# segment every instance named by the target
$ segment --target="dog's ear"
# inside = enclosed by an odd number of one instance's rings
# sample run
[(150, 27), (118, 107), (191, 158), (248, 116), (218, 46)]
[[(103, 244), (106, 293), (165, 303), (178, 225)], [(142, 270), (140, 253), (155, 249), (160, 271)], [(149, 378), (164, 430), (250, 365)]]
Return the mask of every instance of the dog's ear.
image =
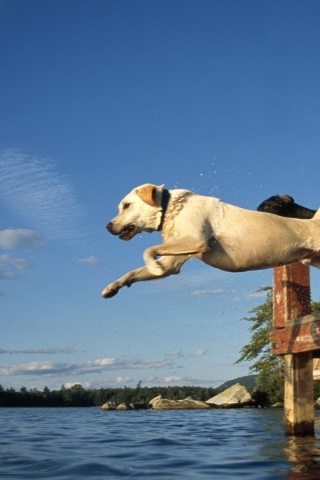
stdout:
[(158, 187), (154, 185), (148, 184), (142, 186), (137, 189), (136, 190), (137, 195), (146, 203), (151, 206), (158, 206), (159, 204), (159, 200), (158, 189), (162, 189), (162, 187)]

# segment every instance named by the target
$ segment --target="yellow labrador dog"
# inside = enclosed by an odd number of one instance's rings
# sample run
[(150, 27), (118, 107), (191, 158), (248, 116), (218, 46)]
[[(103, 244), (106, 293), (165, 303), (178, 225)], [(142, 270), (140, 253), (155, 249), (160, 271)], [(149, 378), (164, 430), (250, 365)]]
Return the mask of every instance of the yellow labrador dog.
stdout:
[(236, 272), (270, 268), (304, 260), (320, 269), (320, 208), (312, 219), (306, 220), (282, 217), (266, 213), (248, 210), (224, 203), (216, 198), (197, 195), (187, 190), (167, 190), (160, 186), (146, 184), (133, 189), (119, 204), (119, 214), (105, 226), (109, 232), (124, 240), (129, 240), (138, 233), (143, 232), (160, 231), (164, 243), (146, 249), (143, 255), (145, 266), (129, 272), (106, 287), (101, 294), (105, 298), (113, 297), (122, 287), (131, 285), (136, 282), (150, 280), (179, 273), (181, 267), (189, 258), (194, 257), (213, 267), (230, 272)]

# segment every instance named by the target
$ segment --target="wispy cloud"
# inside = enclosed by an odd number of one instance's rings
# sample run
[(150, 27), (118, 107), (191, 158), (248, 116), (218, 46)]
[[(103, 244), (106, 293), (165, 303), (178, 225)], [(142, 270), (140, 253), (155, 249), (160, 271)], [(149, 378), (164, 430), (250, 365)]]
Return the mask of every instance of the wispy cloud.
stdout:
[(166, 356), (169, 357), (176, 357), (174, 358), (182, 357), (184, 356), (182, 351), (180, 350), (174, 350), (172, 351), (167, 353)]
[(168, 376), (164, 377), (163, 381), (166, 383), (170, 383), (179, 382), (184, 379), (182, 378), (184, 377), (178, 376)]
[(150, 369), (158, 369), (163, 367), (167, 367), (171, 365), (169, 361), (162, 359), (157, 361), (127, 360), (106, 357), (93, 360), (80, 364), (75, 363), (55, 362), (50, 362), (46, 361), (42, 362), (31, 362), (23, 364), (4, 366), (0, 368), (0, 375), (6, 376), (11, 375), (42, 375), (46, 376), (67, 375), (78, 375), (85, 374), (102, 373), (106, 371), (133, 369), (141, 370)]
[(5, 150), (0, 153), (0, 195), (5, 203), (18, 214), (42, 231), (51, 238), (60, 239), (73, 239), (80, 234), (81, 209), (77, 201), (72, 187), (68, 180), (60, 174), (46, 158), (39, 158), (21, 153), (16, 150)]
[[(6, 250), (25, 249), (37, 249), (42, 247), (45, 243), (44, 239), (38, 234), (32, 230), (26, 229), (7, 229), (3, 230), (0, 230), (0, 249)], [(15, 257), (6, 253), (7, 254), (0, 254), (0, 279), (14, 279), (18, 277), (20, 273), (28, 269), (29, 265), (28, 261), (24, 259)]]
[(4, 230), (0, 230), (0, 248), (5, 249), (37, 249), (43, 247), (46, 241), (38, 234), (32, 230), (28, 229), (6, 229)]
[(186, 295), (193, 297), (197, 297), (210, 296), (215, 295), (213, 296), (221, 295), (227, 293), (222, 289), (204, 289), (202, 290), (196, 290), (192, 292), (190, 292)]
[(198, 349), (195, 353), (195, 357), (196, 356), (200, 357), (206, 355), (208, 353), (208, 349), (206, 348), (202, 348)]
[(65, 347), (61, 348), (45, 348), (23, 349), (11, 349), (13, 350), (0, 349), (0, 354), (11, 354), (9, 355), (16, 354), (57, 354), (62, 353), (71, 354), (76, 352), (76, 350), (72, 347)]
[(84, 266), (87, 265), (91, 266), (95, 266), (99, 264), (99, 260), (93, 255), (80, 259), (79, 260), (79, 264)]
[(143, 379), (143, 383), (150, 383), (159, 381), (159, 378), (157, 376), (151, 375)]
[(29, 265), (27, 261), (23, 259), (15, 258), (10, 255), (6, 254), (0, 254), (0, 278), (9, 279), (13, 279), (17, 277), (17, 274), (28, 269)]
[(25, 364), (13, 365), (4, 367), (0, 367), (0, 375), (49, 375), (67, 373), (65, 372), (73, 373), (74, 364), (59, 363), (47, 362), (32, 362)]

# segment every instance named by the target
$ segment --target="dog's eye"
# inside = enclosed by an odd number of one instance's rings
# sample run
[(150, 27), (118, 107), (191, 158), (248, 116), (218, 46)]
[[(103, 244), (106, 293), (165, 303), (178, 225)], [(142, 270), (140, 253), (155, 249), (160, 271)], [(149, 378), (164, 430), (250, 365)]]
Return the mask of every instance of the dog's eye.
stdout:
[(128, 209), (130, 207), (130, 203), (126, 203), (123, 205), (123, 209)]

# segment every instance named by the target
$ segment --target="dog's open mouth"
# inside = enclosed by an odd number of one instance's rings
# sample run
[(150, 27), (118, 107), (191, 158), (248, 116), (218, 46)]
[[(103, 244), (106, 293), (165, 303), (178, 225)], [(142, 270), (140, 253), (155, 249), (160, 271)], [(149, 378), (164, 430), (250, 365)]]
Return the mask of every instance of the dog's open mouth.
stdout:
[(129, 224), (122, 229), (119, 235), (119, 238), (123, 240), (130, 240), (134, 235), (136, 230), (136, 226), (133, 224)]

